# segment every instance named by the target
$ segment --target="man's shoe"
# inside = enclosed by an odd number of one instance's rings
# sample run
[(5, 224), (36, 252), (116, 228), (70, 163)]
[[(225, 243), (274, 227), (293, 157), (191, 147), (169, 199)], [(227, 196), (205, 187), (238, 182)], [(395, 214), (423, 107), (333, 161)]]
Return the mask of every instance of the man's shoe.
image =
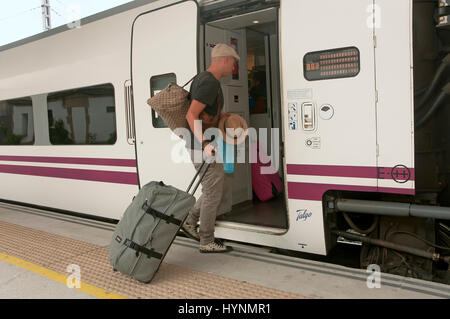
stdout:
[(181, 228), (185, 235), (191, 239), (195, 240), (199, 242), (200, 240), (199, 234), (197, 231), (197, 227), (186, 223), (184, 223)]
[(229, 252), (233, 250), (232, 247), (224, 245), (222, 241), (218, 239), (215, 239), (214, 241), (206, 245), (200, 245), (200, 252), (203, 253), (222, 253)]

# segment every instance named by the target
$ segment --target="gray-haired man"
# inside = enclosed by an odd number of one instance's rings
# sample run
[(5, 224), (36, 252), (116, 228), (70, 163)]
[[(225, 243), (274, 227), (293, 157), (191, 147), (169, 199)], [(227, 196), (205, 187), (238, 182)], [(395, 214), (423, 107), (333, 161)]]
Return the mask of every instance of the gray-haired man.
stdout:
[[(217, 44), (212, 52), (212, 62), (208, 70), (196, 76), (191, 86), (191, 104), (186, 117), (193, 137), (185, 144), (191, 151), (191, 158), (196, 169), (200, 169), (203, 152), (210, 158), (217, 152), (216, 146), (204, 137), (205, 130), (209, 127), (217, 127), (220, 116), (230, 116), (226, 114), (221, 114), (223, 107), (223, 94), (220, 83), (220, 79), (230, 76), (235, 65), (240, 59), (235, 50), (225, 44)], [(232, 248), (225, 245), (214, 237), (215, 221), (224, 191), (224, 175), (223, 164), (215, 162), (211, 164), (202, 182), (202, 195), (190, 212), (186, 222), (183, 226), (183, 231), (190, 237), (200, 242), (200, 252), (205, 253), (229, 252)], [(203, 125), (195, 125), (196, 121), (202, 121)], [(200, 220), (199, 230), (197, 233), (197, 224)]]

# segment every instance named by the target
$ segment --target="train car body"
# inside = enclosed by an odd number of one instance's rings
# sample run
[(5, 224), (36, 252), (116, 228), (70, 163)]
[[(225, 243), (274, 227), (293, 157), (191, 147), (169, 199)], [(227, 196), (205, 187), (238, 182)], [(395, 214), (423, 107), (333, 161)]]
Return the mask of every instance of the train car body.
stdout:
[[(250, 163), (236, 164), (234, 175), (226, 175), (230, 189), (228, 206), (217, 222), (216, 237), (267, 246), (324, 255), (333, 247), (330, 210), (333, 203), (325, 198), (344, 192), (361, 196), (394, 195), (407, 200), (416, 197), (416, 180), (414, 112), (414, 2), (410, 0), (358, 0), (204, 1), (200, 3), (189, 1), (158, 0), (133, 2), (80, 21), (78, 26), (65, 26), (0, 48), (0, 124), (4, 126), (0, 138), (0, 199), (118, 220), (140, 187), (154, 179), (184, 189), (195, 172), (184, 147), (145, 102), (171, 80), (183, 84), (209, 65), (211, 48), (217, 43), (224, 42), (234, 46), (242, 58), (234, 74), (223, 82), (226, 111), (242, 115), (258, 133), (266, 130), (269, 134), (263, 143), (284, 183), (285, 191), (281, 197), (268, 203), (256, 203), (253, 198)], [(254, 74), (264, 74), (266, 86), (264, 102), (260, 105), (249, 93), (254, 86)], [(245, 150), (249, 150), (254, 139), (248, 141)]]

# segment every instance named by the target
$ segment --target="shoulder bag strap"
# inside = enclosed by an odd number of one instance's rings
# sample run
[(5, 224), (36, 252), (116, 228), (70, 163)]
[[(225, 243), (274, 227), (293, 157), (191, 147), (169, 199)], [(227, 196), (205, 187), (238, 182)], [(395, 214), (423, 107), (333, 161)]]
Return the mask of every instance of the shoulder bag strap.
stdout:
[(189, 80), (186, 84), (181, 87), (184, 88), (195, 79), (195, 75), (191, 80)]

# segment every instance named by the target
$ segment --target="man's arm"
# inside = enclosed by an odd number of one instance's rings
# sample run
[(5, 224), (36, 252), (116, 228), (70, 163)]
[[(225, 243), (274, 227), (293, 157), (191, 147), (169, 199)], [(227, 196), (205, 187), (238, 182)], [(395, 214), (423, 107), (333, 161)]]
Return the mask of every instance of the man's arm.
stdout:
[(203, 140), (202, 126), (198, 125), (195, 127), (194, 123), (199, 120), (199, 117), (202, 111), (206, 108), (206, 104), (204, 104), (196, 100), (193, 100), (187, 113), (186, 118), (187, 121), (194, 135), (201, 144)]
[[(204, 138), (203, 135), (202, 129), (202, 125), (197, 125), (197, 127), (195, 127), (195, 121), (200, 121), (199, 117), (202, 111), (206, 108), (206, 104), (200, 102), (196, 100), (193, 100), (189, 109), (186, 115), (186, 119), (196, 139), (203, 145)], [(209, 145), (205, 147), (205, 150), (208, 156), (213, 156), (212, 151), (216, 151), (214, 147), (210, 145)]]

